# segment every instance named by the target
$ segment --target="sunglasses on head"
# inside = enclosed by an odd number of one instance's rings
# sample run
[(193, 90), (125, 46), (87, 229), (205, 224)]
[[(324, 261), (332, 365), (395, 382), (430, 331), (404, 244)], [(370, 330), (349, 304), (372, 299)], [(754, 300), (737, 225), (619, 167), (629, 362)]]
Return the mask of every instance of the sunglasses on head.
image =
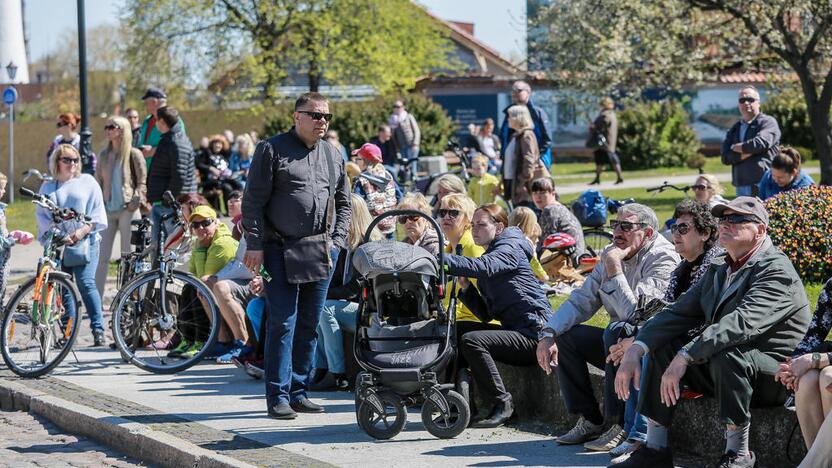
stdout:
[(702, 184), (696, 184), (691, 187), (695, 190), (706, 190), (710, 188), (710, 186)]
[(752, 103), (757, 101), (757, 99), (753, 97), (743, 97), (738, 99), (738, 102), (743, 104), (746, 103)]
[(678, 223), (671, 226), (670, 229), (671, 233), (674, 234), (686, 235), (692, 228), (692, 226), (686, 223)]
[(443, 218), (447, 217), (453, 219), (457, 218), (460, 214), (460, 210), (452, 209), (442, 209), (438, 210), (438, 217)]
[(738, 214), (729, 214), (731, 215), (726, 215), (719, 218), (719, 225), (726, 225), (728, 224), (733, 225), (749, 223), (755, 223), (759, 222), (756, 217), (748, 215)]
[(627, 221), (622, 221), (614, 220), (610, 222), (609, 228), (612, 230), (620, 229), (624, 232), (630, 232), (634, 230), (643, 228), (647, 226), (647, 223), (637, 222), (635, 223)]
[(107, 124), (109, 125), (105, 125), (104, 128), (106, 130), (112, 130), (121, 128), (114, 124)]
[(421, 217), (417, 215), (413, 215), (415, 216), (399, 216), (397, 221), (401, 224), (405, 224), (409, 221), (414, 222), (418, 221)]
[(74, 158), (62, 157), (58, 159), (61, 162), (68, 165), (77, 164), (80, 162), (80, 158)]
[(190, 223), (191, 228), (193, 229), (206, 228), (212, 224), (213, 224), (213, 220), (211, 219), (205, 219), (202, 221), (195, 221)]
[(310, 116), (314, 120), (323, 120), (329, 123), (334, 115), (331, 113), (325, 113), (299, 110), (298, 113), (304, 114)]

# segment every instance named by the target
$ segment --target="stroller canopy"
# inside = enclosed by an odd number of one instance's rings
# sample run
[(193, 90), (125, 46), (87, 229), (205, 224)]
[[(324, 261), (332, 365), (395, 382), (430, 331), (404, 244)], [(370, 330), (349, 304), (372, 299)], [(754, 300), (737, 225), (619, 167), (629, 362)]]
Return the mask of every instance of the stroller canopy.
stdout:
[(353, 256), (353, 264), (359, 274), (371, 280), (381, 274), (406, 273), (413, 273), (438, 277), (438, 266), (436, 258), (423, 248), (402, 242), (386, 240), (365, 243), (357, 248)]

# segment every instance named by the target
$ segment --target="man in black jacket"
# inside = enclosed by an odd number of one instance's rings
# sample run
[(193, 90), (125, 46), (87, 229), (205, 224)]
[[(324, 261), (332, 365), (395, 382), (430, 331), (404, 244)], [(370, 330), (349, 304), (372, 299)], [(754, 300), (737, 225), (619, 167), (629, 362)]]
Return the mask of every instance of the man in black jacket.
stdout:
[(756, 196), (759, 182), (766, 170), (770, 168), (773, 157), (778, 154), (781, 134), (777, 121), (773, 117), (760, 113), (760, 96), (755, 87), (749, 85), (742, 88), (739, 93), (738, 104), (742, 117), (727, 133), (722, 145), (721, 156), (723, 164), (732, 165), (732, 183), (736, 188), (736, 196)]
[(534, 123), (534, 133), (536, 137), (539, 149), (541, 162), (542, 160), (548, 169), (552, 164), (551, 147), (551, 140), (548, 132), (549, 123), (547, 114), (542, 108), (535, 106), (531, 99), (532, 90), (529, 84), (524, 81), (515, 81), (512, 86), (511, 95), (513, 104), (507, 107), (502, 111), (505, 115), (500, 131), (501, 147), (501, 156), (505, 157), (505, 153), (514, 131), (508, 127), (508, 109), (513, 105), (526, 105)]
[(294, 419), (298, 412), (317, 413), (325, 410), (307, 398), (307, 377), (310, 371), (315, 344), (315, 332), (324, 303), (331, 276), (332, 265), (337, 263), (339, 249), (346, 247), (351, 213), (350, 188), (340, 151), (330, 143), (322, 139), (332, 118), (326, 98), (317, 93), (305, 93), (297, 99), (293, 115), (294, 127), (288, 132), (268, 138), (257, 145), (248, 177), (242, 209), (247, 245), (243, 263), (256, 274), (263, 265), (271, 278), (265, 286), (268, 309), (265, 343), (265, 374), (268, 415), (278, 419)]
[(155, 242), (158, 231), (161, 217), (171, 210), (162, 206), (162, 194), (169, 189), (175, 197), (185, 193), (196, 192), (195, 169), (195, 161), (193, 148), (179, 120), (179, 112), (174, 108), (165, 106), (157, 110), (158, 120), (156, 124), (162, 135), (149, 169), (147, 181), (147, 204), (143, 212), (150, 211), (153, 225), (152, 238)]

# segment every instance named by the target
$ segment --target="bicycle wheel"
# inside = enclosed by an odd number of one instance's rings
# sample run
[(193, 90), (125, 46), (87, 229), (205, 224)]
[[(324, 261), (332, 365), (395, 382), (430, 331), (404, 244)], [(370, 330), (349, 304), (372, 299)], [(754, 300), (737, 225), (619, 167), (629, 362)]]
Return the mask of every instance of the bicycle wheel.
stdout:
[(590, 230), (584, 230), (584, 236), (585, 244), (588, 251), (592, 256), (596, 256), (600, 255), (604, 248), (613, 241), (613, 235), (606, 231), (599, 229), (592, 229)]
[[(126, 285), (113, 304), (112, 330), (116, 346), (125, 360), (146, 371), (163, 374), (175, 373), (186, 369), (201, 361), (208, 348), (215, 342), (219, 328), (219, 312), (215, 297), (204, 283), (191, 274), (176, 270), (172, 271), (166, 279), (161, 278), (160, 272), (156, 270), (139, 276)], [(170, 351), (183, 343), (196, 344), (191, 352), (176, 356)]]
[[(16, 374), (22, 377), (38, 377), (46, 374), (59, 365), (69, 352), (77, 336), (79, 328), (78, 319), (80, 303), (75, 288), (66, 278), (50, 275), (38, 292), (35, 288), (35, 278), (30, 279), (19, 288), (10, 299), (2, 325), (2, 335), (0, 339), (0, 348), (4, 362)], [(71, 313), (66, 309), (67, 300), (75, 304), (75, 313)]]

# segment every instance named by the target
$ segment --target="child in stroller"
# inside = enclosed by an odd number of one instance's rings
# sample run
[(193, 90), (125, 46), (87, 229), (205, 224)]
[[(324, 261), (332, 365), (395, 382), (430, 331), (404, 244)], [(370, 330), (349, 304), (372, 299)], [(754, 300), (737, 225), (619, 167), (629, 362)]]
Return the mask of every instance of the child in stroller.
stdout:
[[(439, 379), (455, 356), (455, 297), (451, 298), (448, 309), (444, 309), (441, 299), (444, 295), (445, 273), (439, 267), (443, 261), (441, 250), (439, 261), (423, 248), (396, 241), (385, 240), (365, 243), (355, 251), (353, 263), (362, 280), (362, 291), (359, 301), (354, 348), (356, 360), (363, 370), (356, 380), (356, 413), (359, 426), (369, 435), (378, 439), (390, 439), (403, 429), (407, 418), (406, 405), (423, 398), (421, 417), (426, 430), (438, 438), (451, 438), (460, 434), (467, 426), (470, 419), (470, 409), (467, 401), (454, 389), (454, 384), (441, 384)], [(394, 210), (379, 216), (368, 228), (365, 241), (381, 219), (388, 216), (420, 216), (428, 219), (439, 236), (440, 246), (443, 241), (440, 228), (434, 220), (421, 212), (413, 210)], [(449, 291), (455, 291), (455, 281)]]

